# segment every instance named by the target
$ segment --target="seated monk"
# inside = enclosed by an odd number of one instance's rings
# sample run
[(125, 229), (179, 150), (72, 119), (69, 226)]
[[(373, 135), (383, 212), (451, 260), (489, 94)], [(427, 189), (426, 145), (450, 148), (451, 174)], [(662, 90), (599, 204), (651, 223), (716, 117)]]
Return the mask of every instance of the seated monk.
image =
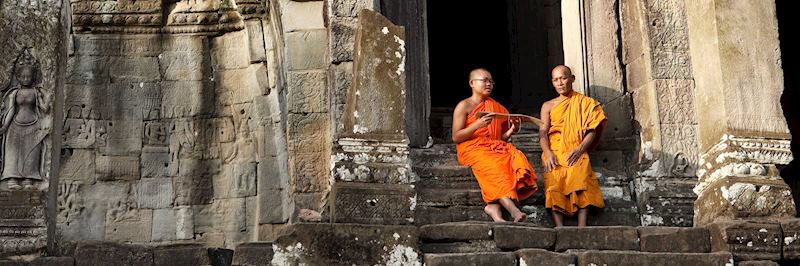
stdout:
[(457, 145), (457, 150), (459, 163), (466, 166), (470, 166), (480, 186), (483, 199), (487, 205), (483, 210), (496, 222), (503, 222), (501, 206), (509, 212), (514, 222), (523, 221), (527, 216), (516, 207), (517, 201), (530, 197), (536, 190), (536, 177), (533, 169), (522, 152), (506, 141), (520, 129), (520, 119), (507, 119), (495, 118), (493, 114), (488, 114), (478, 117), (477, 112), (509, 113), (504, 107), (489, 97), (494, 84), (492, 77), (487, 70), (481, 68), (470, 71), (469, 82), (472, 92), (472, 96), (460, 102), (454, 110), (452, 134), (453, 140)]
[(572, 87), (575, 77), (567, 66), (560, 65), (552, 70), (552, 83), (559, 96), (543, 104), (541, 111), (543, 124), (540, 128), (540, 143), (543, 151), (542, 158), (544, 168), (545, 202), (546, 208), (551, 209), (555, 226), (563, 226), (563, 215), (573, 216), (577, 211), (578, 217), (578, 226), (586, 226), (586, 222), (589, 206), (604, 208), (604, 203), (597, 179), (590, 164), (587, 152), (596, 144), (607, 120), (599, 102), (591, 98), (574, 91)]

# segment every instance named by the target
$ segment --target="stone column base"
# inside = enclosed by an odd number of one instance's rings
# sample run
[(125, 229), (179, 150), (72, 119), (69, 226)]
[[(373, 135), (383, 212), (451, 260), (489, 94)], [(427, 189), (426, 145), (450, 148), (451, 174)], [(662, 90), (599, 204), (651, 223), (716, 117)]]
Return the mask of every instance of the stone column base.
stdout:
[(723, 220), (753, 218), (789, 218), (795, 216), (796, 210), (789, 187), (780, 177), (760, 176), (728, 176), (716, 180), (707, 186), (699, 195), (694, 207), (694, 222), (696, 226)]

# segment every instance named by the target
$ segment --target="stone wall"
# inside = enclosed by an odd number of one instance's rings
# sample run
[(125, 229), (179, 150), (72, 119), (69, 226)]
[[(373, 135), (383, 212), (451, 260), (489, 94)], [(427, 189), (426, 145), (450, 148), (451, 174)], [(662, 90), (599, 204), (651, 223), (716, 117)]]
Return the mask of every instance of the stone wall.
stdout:
[(0, 46), (4, 51), (0, 57), (0, 102), (0, 113), (4, 121), (0, 126), (0, 169), (2, 173), (0, 180), (0, 257), (43, 253), (52, 239), (47, 228), (51, 223), (56, 212), (52, 199), (53, 191), (57, 188), (50, 178), (57, 175), (50, 167), (58, 165), (58, 158), (53, 158), (52, 154), (58, 154), (58, 141), (51, 138), (59, 127), (53, 123), (54, 118), (63, 114), (55, 109), (60, 106), (58, 100), (63, 90), (66, 49), (64, 17), (62, 1), (38, 0), (0, 1)]
[(633, 1), (621, 0), (622, 46), (623, 62), (626, 73), (626, 86), (631, 93), (635, 111), (634, 121), (640, 137), (638, 164), (630, 170), (636, 173), (635, 190), (644, 225), (692, 225), (692, 205), (695, 197), (690, 190), (696, 182), (696, 172), (698, 163), (697, 124), (694, 100), (695, 87), (692, 74), (692, 67), (689, 56), (689, 42), (684, 1), (677, 0), (663, 1)]
[(64, 142), (60, 172), (58, 234), (63, 243), (80, 240), (101, 240), (142, 242), (199, 241), (214, 246), (228, 246), (254, 239), (257, 235), (257, 224), (285, 224), (291, 211), (288, 200), (288, 179), (285, 128), (282, 112), (280, 73), (268, 3), (255, 0), (179, 1), (163, 6), (160, 1), (112, 2), (72, 1), (73, 49), (70, 55), (65, 101)]

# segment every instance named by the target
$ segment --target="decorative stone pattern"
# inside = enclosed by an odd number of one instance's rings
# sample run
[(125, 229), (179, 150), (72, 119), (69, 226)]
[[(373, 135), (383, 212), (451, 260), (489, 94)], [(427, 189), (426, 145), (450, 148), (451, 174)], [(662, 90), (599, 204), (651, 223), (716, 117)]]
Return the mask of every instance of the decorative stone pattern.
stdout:
[[(279, 73), (273, 28), (267, 16), (270, 6), (264, 0), (185, 1), (147, 1), (73, 1), (73, 52), (69, 58), (65, 94), (64, 149), (60, 175), (67, 183), (60, 189), (58, 228), (65, 241), (94, 239), (103, 240), (170, 243), (183, 240), (230, 247), (253, 238), (256, 234), (258, 211), (275, 205), (281, 212), (263, 211), (263, 221), (285, 222), (289, 216), (288, 198), (289, 176), (285, 120), (280, 115), (280, 106), (287, 103), (277, 95), (278, 78), (268, 72)], [(269, 193), (257, 193), (262, 184), (282, 191), (277, 201), (267, 202)], [(319, 172), (328, 173), (325, 166)]]
[(330, 213), (332, 221), (346, 223), (381, 224), (410, 224), (414, 222), (414, 213), (416, 202), (416, 194), (412, 187), (407, 185), (343, 182), (338, 182), (334, 184), (332, 201), (333, 205)]
[(711, 238), (711, 245), (712, 251), (730, 251), (737, 261), (744, 260), (771, 260), (775, 261), (781, 259), (781, 249), (783, 242), (783, 234), (780, 224), (776, 223), (752, 221), (729, 221), (727, 222), (720, 222), (712, 224), (708, 227)]

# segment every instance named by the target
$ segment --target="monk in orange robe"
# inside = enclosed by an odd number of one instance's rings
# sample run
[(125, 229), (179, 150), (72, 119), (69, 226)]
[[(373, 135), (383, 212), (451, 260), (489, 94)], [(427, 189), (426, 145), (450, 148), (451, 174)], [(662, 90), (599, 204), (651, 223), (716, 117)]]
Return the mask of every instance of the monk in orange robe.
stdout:
[(597, 179), (591, 167), (587, 152), (596, 145), (607, 119), (598, 101), (574, 91), (572, 87), (575, 78), (568, 67), (560, 65), (552, 70), (552, 84), (560, 96), (543, 104), (541, 111), (543, 124), (540, 128), (540, 143), (543, 151), (542, 158), (544, 168), (545, 202), (546, 208), (551, 209), (555, 225), (563, 226), (563, 214), (571, 216), (578, 212), (578, 226), (585, 226), (589, 206), (604, 208), (604, 203)]
[(504, 107), (489, 97), (494, 84), (490, 73), (484, 69), (471, 70), (469, 83), (472, 90), (472, 96), (460, 102), (454, 110), (452, 132), (453, 140), (457, 145), (457, 150), (459, 163), (466, 166), (470, 166), (480, 186), (483, 199), (487, 205), (484, 210), (496, 222), (504, 221), (501, 206), (509, 212), (514, 222), (523, 221), (527, 216), (516, 207), (517, 201), (530, 197), (536, 190), (536, 176), (533, 169), (527, 160), (524, 154), (506, 141), (520, 129), (520, 120), (502, 118), (489, 114), (478, 117), (477, 112), (509, 113)]

